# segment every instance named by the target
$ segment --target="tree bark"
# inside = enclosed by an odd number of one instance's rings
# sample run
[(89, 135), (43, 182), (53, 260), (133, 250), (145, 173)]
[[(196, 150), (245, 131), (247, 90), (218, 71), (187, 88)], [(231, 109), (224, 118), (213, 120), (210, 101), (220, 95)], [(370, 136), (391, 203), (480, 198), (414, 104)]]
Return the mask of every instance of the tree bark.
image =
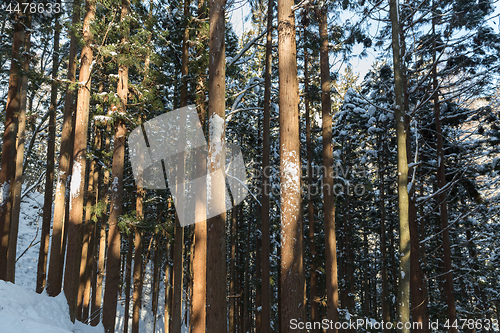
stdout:
[[(404, 107), (403, 84), (403, 78), (401, 66), (400, 49), (400, 43), (399, 0), (389, 0), (390, 8), (390, 17), (392, 29), (392, 45), (395, 83), (394, 87), (395, 97), (395, 111), (397, 139), (398, 171), (398, 200), (399, 222), (399, 253), (400, 259), (399, 264), (398, 305), (398, 321), (404, 323), (410, 323), (410, 258), (411, 250), (409, 226), (409, 203), (407, 187), (408, 175), (408, 170), (406, 140), (406, 132), (404, 119), (406, 111)], [(402, 325), (401, 333), (409, 333), (410, 329)]]
[[(9, 241), (7, 275), (7, 279), (15, 284), (15, 271), (16, 253), (18, 233), (20, 212), (23, 172), (24, 148), (26, 136), (26, 114), (27, 102), (28, 80), (29, 63), (31, 58), (30, 53), (31, 39), (31, 34), (28, 30), (25, 35), (24, 46), (24, 58), (20, 91), (20, 105), (18, 117), (17, 143), (16, 152), (16, 161), (14, 187), (12, 197), (13, 202), (12, 206), (11, 227)], [(28, 29), (31, 29), (31, 17), (28, 17), (27, 22)]]
[[(317, 278), (316, 265), (315, 230), (314, 209), (313, 199), (311, 194), (313, 181), (312, 172), (312, 158), (311, 129), (310, 111), (309, 90), (309, 58), (308, 49), (306, 45), (307, 39), (307, 28), (309, 20), (306, 9), (303, 13), (304, 39), (304, 99), (306, 123), (306, 140), (307, 162), (308, 202), (307, 201), (309, 232), (309, 242), (310, 260), (309, 264), (310, 268), (310, 277), (309, 281), (310, 291), (309, 295), (310, 317), (312, 322), (319, 322), (319, 311)], [(313, 329), (312, 332), (319, 332), (319, 329)]]
[[(117, 303), (118, 289), (120, 278), (120, 257), (121, 237), (117, 219), (121, 215), (123, 203), (123, 178), (125, 143), (127, 131), (124, 119), (122, 117), (126, 114), (128, 94), (128, 72), (129, 68), (127, 64), (119, 63), (117, 94), (120, 99), (115, 131), (112, 172), (112, 178), (110, 202), (110, 214), (108, 222), (108, 246), (106, 270), (106, 281), (104, 294), (103, 317), (103, 325), (106, 332), (114, 332)], [(127, 47), (129, 33), (128, 22), (124, 23), (121, 45), (123, 54), (127, 54)], [(127, 21), (130, 14), (130, 0), (122, 0), (121, 22)]]
[[(16, 139), (17, 133), (17, 125), (18, 119), (17, 114), (19, 110), (20, 104), (19, 88), (21, 79), (20, 67), (21, 59), (19, 52), (24, 39), (25, 33), (21, 13), (17, 13), (15, 19), (12, 46), (12, 51), (10, 73), (5, 115), (5, 120), (2, 151), (1, 157), (0, 180), (1, 199), (0, 206), (0, 267), (12, 267), (8, 260), (8, 255), (9, 241), (11, 229), (11, 220), (13, 189), (12, 182), (15, 178)], [(7, 269), (2, 269), (0, 272), (0, 279), (7, 280), (7, 276), (13, 274), (8, 274)]]
[[(47, 280), (47, 292), (49, 296), (57, 296), (61, 291), (64, 263), (63, 237), (65, 233), (63, 229), (65, 216), (67, 190), (70, 170), (70, 161), (72, 157), (73, 142), (72, 138), (73, 124), (74, 98), (75, 95), (72, 87), (68, 86), (66, 92), (60, 152), (59, 161), (59, 169), (54, 202), (54, 210), (50, 257)], [(71, 31), (67, 80), (72, 83), (75, 83), (76, 73), (76, 60), (78, 40), (72, 29)], [(80, 22), (80, 0), (73, 0), (73, 13), (72, 24), (73, 26)]]
[[(225, 114), (225, 0), (210, 0), (209, 11), (209, 104), (208, 108), (209, 124), (208, 163), (206, 172), (211, 174), (210, 181), (207, 185), (211, 190), (212, 196), (207, 197), (209, 207), (221, 211), (225, 211), (225, 181), (220, 170), (224, 168), (224, 158), (221, 153), (225, 139), (225, 132), (224, 128)], [(227, 332), (226, 279), (226, 253), (225, 212), (209, 219), (207, 223), (207, 289), (206, 328), (207, 332)]]
[(49, 249), (50, 226), (52, 218), (52, 213), (54, 174), (55, 144), (56, 125), (57, 93), (58, 85), (56, 82), (59, 63), (59, 41), (60, 27), (58, 18), (56, 15), (54, 36), (52, 78), (51, 95), (51, 103), (49, 111), (50, 112), (48, 129), (49, 135), (47, 145), (47, 161), (44, 200), (41, 235), (37, 273), (37, 280), (36, 291), (40, 294), (46, 285), (47, 257)]
[(305, 320), (305, 307), (303, 303), (303, 262), (301, 222), (300, 150), (299, 129), (297, 62), (296, 58), (295, 19), (292, 9), (294, 2), (290, 0), (278, 0), (278, 43), (279, 65), (279, 100), (280, 150), (281, 218), (281, 301), (280, 306), (282, 311), (281, 320), (281, 332), (291, 332), (290, 320), (295, 319), (299, 321)]
[(272, 53), (272, 34), (273, 28), (272, 24), (273, 16), (273, 0), (268, 0), (267, 17), (267, 27), (264, 84), (264, 104), (263, 135), (262, 140), (263, 144), (262, 157), (262, 205), (261, 210), (262, 214), (261, 219), (262, 255), (261, 264), (262, 274), (262, 283), (261, 287), (262, 295), (261, 326), (257, 328), (257, 332), (264, 333), (270, 333), (271, 326), (270, 303), (271, 305), (270, 284), (270, 231), (269, 212), (270, 201), (269, 197), (270, 191), (270, 161), (270, 118), (271, 96)]
[(130, 231), (128, 242), (128, 248), (126, 260), (125, 275), (125, 298), (124, 321), (124, 325), (123, 332), (127, 333), (128, 331), (129, 324), (130, 296), (131, 279), (132, 269), (133, 246), (134, 242), (134, 234)]
[(84, 44), (81, 55), (81, 65), (79, 75), (79, 82), (82, 82), (78, 90), (78, 100), (76, 113), (75, 130), (75, 137), (73, 151), (73, 168), (71, 182), (70, 207), (68, 229), (68, 247), (66, 255), (66, 262), (64, 284), (64, 291), (68, 302), (71, 321), (75, 320), (77, 302), (79, 278), (81, 235), (81, 229), (83, 214), (83, 204), (85, 189), (87, 138), (91, 84), (91, 64), (93, 60), (93, 52), (91, 45), (93, 41), (93, 37), (91, 28), (95, 15), (95, 0), (90, 0), (86, 2), (86, 12), (83, 27), (83, 36)]
[[(332, 123), (330, 89), (330, 76), (327, 23), (327, 12), (326, 8), (321, 8), (319, 14), (320, 50), (321, 82), (322, 92), (321, 96), (322, 112), (323, 165), (324, 169), (323, 182), (324, 212), (325, 230), (326, 267), (327, 299), (327, 317), (329, 321), (339, 322), (338, 309), (338, 280), (336, 248), (335, 211), (335, 204), (333, 170)], [(339, 331), (334, 328), (334, 332)]]
[[(389, 295), (388, 278), (387, 265), (386, 232), (386, 222), (385, 199), (385, 171), (383, 162), (385, 149), (384, 148), (385, 146), (380, 137), (378, 140), (378, 157), (377, 155), (379, 172), (380, 192), (380, 222), (381, 230), (380, 228), (381, 265), (382, 289), (382, 317), (385, 322), (391, 322), (391, 317), (389, 305)], [(390, 332), (389, 327), (384, 327), (383, 333), (387, 333)]]

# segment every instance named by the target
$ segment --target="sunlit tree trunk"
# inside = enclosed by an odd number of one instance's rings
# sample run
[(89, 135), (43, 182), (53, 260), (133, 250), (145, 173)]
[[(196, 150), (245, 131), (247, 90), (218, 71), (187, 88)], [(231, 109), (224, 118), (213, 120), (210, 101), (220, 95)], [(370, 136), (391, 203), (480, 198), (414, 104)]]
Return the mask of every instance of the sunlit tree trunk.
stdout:
[(270, 284), (270, 263), (269, 259), (270, 253), (270, 237), (269, 208), (270, 202), (269, 198), (270, 190), (269, 172), (270, 146), (270, 118), (271, 96), (272, 53), (272, 32), (273, 8), (274, 0), (268, 0), (267, 27), (264, 84), (264, 106), (263, 129), (263, 135), (262, 140), (263, 144), (262, 157), (262, 191), (261, 224), (262, 250), (261, 269), (262, 283), (261, 287), (262, 295), (261, 326), (257, 328), (257, 332), (264, 333), (269, 333), (271, 328), (271, 320), (270, 307), (271, 303)]
[[(110, 195), (110, 214), (108, 222), (108, 245), (106, 271), (106, 281), (104, 294), (103, 315), (103, 324), (106, 332), (114, 332), (117, 303), (118, 289), (120, 278), (120, 258), (121, 236), (118, 224), (118, 217), (121, 215), (123, 203), (123, 175), (125, 151), (125, 143), (127, 131), (124, 118), (122, 118), (126, 113), (128, 94), (128, 73), (129, 69), (128, 65), (123, 63), (119, 65), (117, 93), (120, 100), (116, 122), (115, 129), (112, 172)], [(122, 31), (123, 32), (121, 44), (123, 54), (127, 54), (129, 29), (128, 22), (125, 22)], [(130, 4), (129, 0), (122, 0), (121, 21), (129, 20), (130, 10)]]
[[(218, 208), (217, 211), (225, 211), (225, 181), (220, 170), (224, 168), (224, 158), (221, 153), (225, 137), (225, 36), (225, 0), (210, 0), (209, 5), (209, 100), (208, 113), (209, 131), (208, 158), (207, 173), (211, 173), (210, 183), (206, 186), (210, 187), (212, 196), (207, 198), (208, 204), (211, 208)], [(226, 253), (225, 212), (209, 219), (207, 223), (207, 289), (206, 328), (208, 332), (227, 332), (226, 279)]]
[(300, 161), (299, 120), (298, 105), (298, 87), (295, 30), (295, 18), (292, 9), (294, 2), (290, 0), (278, 0), (278, 43), (279, 65), (279, 100), (280, 150), (281, 218), (281, 300), (280, 304), (281, 312), (281, 332), (291, 332), (290, 320), (295, 319), (299, 321), (305, 320), (305, 307), (303, 303), (303, 260), (301, 222)]
[(68, 302), (71, 321), (75, 320), (78, 293), (81, 246), (81, 228), (83, 216), (83, 210), (85, 187), (87, 138), (91, 84), (91, 76), (90, 67), (93, 60), (93, 52), (91, 45), (93, 41), (93, 37), (91, 28), (95, 15), (95, 0), (90, 0), (86, 2), (86, 10), (83, 27), (83, 37), (84, 45), (81, 54), (79, 78), (79, 82), (82, 82), (78, 90), (78, 100), (76, 112), (75, 131), (75, 137), (73, 151), (73, 167), (71, 183), (70, 208), (69, 214), (68, 233), (65, 274), (64, 279), (64, 292)]
[[(411, 250), (409, 226), (409, 201), (407, 188), (408, 174), (407, 152), (405, 123), (404, 119), (406, 111), (404, 107), (403, 84), (403, 79), (400, 54), (400, 39), (399, 5), (398, 0), (389, 0), (390, 8), (390, 17), (392, 29), (392, 43), (394, 74), (395, 111), (397, 143), (397, 152), (398, 160), (397, 164), (398, 174), (398, 200), (399, 222), (399, 278), (397, 299), (398, 305), (398, 321), (404, 323), (410, 323), (410, 254)], [(410, 331), (407, 325), (402, 325), (401, 333), (409, 333)]]
[[(59, 171), (56, 186), (56, 190), (54, 202), (54, 212), (49, 265), (48, 269), (47, 284), (47, 293), (51, 296), (55, 296), (60, 293), (61, 289), (64, 263), (63, 237), (65, 233), (63, 229), (65, 216), (66, 204), (66, 197), (68, 177), (70, 170), (70, 161), (72, 157), (72, 131), (73, 127), (74, 93), (73, 87), (67, 86), (66, 92), (61, 140), (59, 160)], [(71, 82), (75, 82), (76, 75), (77, 37), (71, 29), (68, 65), (67, 81)], [(80, 0), (74, 0), (73, 5), (72, 24), (74, 25), (80, 22)]]

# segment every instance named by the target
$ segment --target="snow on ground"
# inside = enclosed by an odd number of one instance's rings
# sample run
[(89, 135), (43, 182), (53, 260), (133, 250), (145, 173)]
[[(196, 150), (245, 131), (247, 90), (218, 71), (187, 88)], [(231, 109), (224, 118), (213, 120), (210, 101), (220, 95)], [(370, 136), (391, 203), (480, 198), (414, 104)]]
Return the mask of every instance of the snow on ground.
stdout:
[[(54, 333), (65, 332), (94, 333), (103, 332), (102, 325), (93, 327), (77, 322), (73, 325), (69, 318), (67, 305), (65, 297), (61, 294), (55, 298), (49, 297), (44, 293), (40, 295), (35, 293), (37, 268), (42, 219), (43, 199), (43, 193), (33, 191), (24, 197), (21, 204), (21, 211), (17, 249), (17, 256), (15, 285), (0, 280), (0, 333)], [(164, 333), (164, 282), (160, 283), (157, 318), (155, 326), (152, 308), (152, 292), (151, 288), (152, 274), (151, 262), (146, 268), (144, 279), (143, 299), (139, 327), (139, 333)], [(122, 332), (124, 324), (125, 297), (123, 293), (119, 296), (118, 303), (115, 332)], [(129, 325), (131, 331), (132, 306), (130, 306)], [(182, 333), (190, 332), (185, 324), (182, 328)], [(183, 302), (183, 316), (187, 315), (184, 307), (187, 303)]]
[(77, 321), (73, 324), (69, 317), (69, 312), (67, 303), (63, 293), (56, 297), (50, 297), (45, 294), (38, 294), (21, 286), (10, 283), (11, 282), (0, 281), (0, 333), (15, 333), (19, 332), (26, 333), (69, 333), (73, 332), (90, 333), (104, 333), (102, 325), (94, 327), (83, 324)]

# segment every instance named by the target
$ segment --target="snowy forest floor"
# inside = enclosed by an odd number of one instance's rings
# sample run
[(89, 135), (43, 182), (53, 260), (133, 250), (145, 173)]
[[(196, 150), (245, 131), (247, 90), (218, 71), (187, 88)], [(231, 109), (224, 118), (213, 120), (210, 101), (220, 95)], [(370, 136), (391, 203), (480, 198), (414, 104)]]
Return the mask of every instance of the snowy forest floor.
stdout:
[[(104, 332), (103, 326), (92, 327), (78, 322), (72, 324), (69, 318), (69, 312), (65, 297), (61, 294), (54, 298), (48, 297), (44, 291), (41, 295), (35, 293), (41, 222), (43, 202), (43, 193), (34, 191), (24, 197), (22, 201), (17, 250), (16, 276), (15, 285), (0, 280), (0, 333), (12, 333), (16, 332), (31, 333), (50, 333), (69, 332), (96, 333)], [(158, 315), (155, 326), (151, 300), (151, 266), (147, 265), (145, 273), (142, 306), (139, 327), (140, 333), (164, 333), (164, 282), (160, 283)], [(123, 332), (124, 320), (125, 297), (122, 291), (119, 297), (115, 328), (115, 332)], [(187, 326), (183, 326), (183, 333), (188, 332)], [(130, 312), (129, 331), (131, 326), (131, 314)]]

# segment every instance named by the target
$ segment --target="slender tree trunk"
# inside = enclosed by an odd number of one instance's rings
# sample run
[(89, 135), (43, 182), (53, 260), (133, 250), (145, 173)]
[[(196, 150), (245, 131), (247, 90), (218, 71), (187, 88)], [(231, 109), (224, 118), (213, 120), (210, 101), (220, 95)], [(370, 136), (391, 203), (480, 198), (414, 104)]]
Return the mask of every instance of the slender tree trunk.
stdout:
[(249, 305), (250, 298), (249, 291), (249, 280), (250, 276), (249, 273), (250, 251), (250, 226), (248, 223), (247, 227), (246, 240), (244, 271), (243, 275), (244, 277), (243, 300), (243, 332), (249, 332), (250, 327), (249, 324), (249, 318), (250, 314)]
[[(99, 271), (101, 263), (100, 252), (101, 234), (104, 230), (103, 236), (105, 240), (105, 228), (102, 224), (102, 218), (105, 214), (104, 211), (95, 224), (93, 232), (92, 265), (92, 276), (91, 289), (92, 291), (90, 303), (90, 324), (95, 327), (98, 323), (100, 318), (100, 306), (97, 308), (97, 298), (101, 298), (101, 292), (97, 295), (98, 282), (101, 272)], [(100, 166), (97, 166), (94, 175), (94, 183), (96, 187), (96, 201), (104, 200), (103, 194), (105, 191), (100, 189), (103, 182), (102, 170)], [(102, 139), (102, 133), (101, 129), (97, 127), (96, 130), (96, 148), (101, 151), (104, 147)], [(102, 263), (104, 265), (104, 252), (103, 254)], [(100, 287), (102, 287), (102, 279), (100, 282)], [(101, 154), (98, 155), (102, 158)]]
[[(317, 282), (318, 282), (316, 267), (315, 229), (314, 210), (313, 198), (311, 193), (313, 181), (312, 158), (311, 129), (310, 111), (309, 90), (309, 58), (308, 49), (306, 45), (307, 39), (307, 27), (309, 20), (306, 9), (304, 10), (303, 17), (304, 32), (304, 99), (306, 122), (306, 139), (307, 161), (308, 193), (308, 201), (307, 205), (308, 209), (309, 236), (310, 266), (310, 291), (309, 295), (310, 313), (311, 322), (320, 322), (319, 315), (318, 290)], [(319, 329), (313, 329), (312, 332), (319, 332)]]
[[(165, 269), (165, 297), (164, 318), (165, 321), (164, 324), (165, 333), (171, 332), (169, 323), (170, 321), (171, 306), (172, 296), (171, 298), (172, 292), (172, 270), (168, 262)], [(170, 245), (167, 239), (165, 247), (167, 252), (165, 256), (167, 258), (171, 258), (171, 253), (172, 253)]]
[(53, 190), (55, 149), (56, 119), (57, 97), (58, 84), (56, 82), (59, 63), (59, 41), (60, 27), (58, 17), (56, 17), (54, 36), (52, 77), (51, 100), (49, 122), (49, 135), (47, 145), (47, 161), (44, 199), (43, 214), (40, 245), (38, 263), (36, 292), (41, 293), (46, 285), (47, 257), (49, 249), (50, 226), (52, 218)]
[[(409, 203), (407, 187), (408, 174), (408, 170), (406, 146), (406, 134), (404, 118), (406, 111), (404, 108), (403, 93), (403, 78), (401, 66), (400, 49), (400, 43), (399, 0), (389, 0), (390, 8), (390, 17), (392, 29), (392, 43), (394, 70), (395, 85), (394, 89), (395, 95), (395, 110), (397, 141), (398, 163), (398, 189), (399, 233), (400, 237), (399, 252), (400, 259), (399, 268), (398, 312), (398, 321), (405, 323), (410, 323), (410, 258), (411, 248), (409, 226)], [(409, 327), (403, 325), (402, 333), (410, 333)]]
[(160, 235), (157, 233), (155, 236), (154, 254), (153, 261), (153, 270), (152, 293), (152, 309), (154, 321), (153, 328), (153, 332), (156, 332), (156, 327), (158, 308), (159, 291), (159, 287), (160, 265), (159, 263), (161, 247)]
[[(15, 178), (15, 168), (17, 125), (20, 103), (19, 88), (21, 79), (20, 70), (21, 57), (19, 53), (25, 34), (21, 13), (17, 13), (15, 17), (14, 30), (13, 34), (11, 63), (8, 92), (6, 105), (2, 152), (1, 157), (0, 180), (0, 189), (1, 193), (0, 200), (0, 267), (13, 267), (8, 261), (9, 238), (11, 229), (11, 219), (13, 186), (12, 182)], [(7, 276), (12, 274), (8, 274), (7, 269), (2, 269), (0, 272), (0, 279), (7, 280)]]
[(290, 332), (290, 320), (295, 319), (299, 321), (305, 320), (305, 307), (303, 303), (303, 266), (301, 220), (300, 163), (300, 151), (299, 128), (297, 62), (296, 58), (295, 19), (292, 9), (294, 2), (290, 0), (278, 0), (278, 38), (280, 98), (279, 102), (280, 148), (281, 217), (281, 286), (282, 290), (280, 306), (282, 310), (281, 325), (282, 332)]
[[(328, 44), (327, 19), (327, 12), (326, 8), (322, 8), (319, 13), (320, 51), (321, 81), (322, 93), (322, 125), (324, 182), (323, 186), (324, 208), (325, 234), (326, 266), (327, 296), (327, 318), (331, 321), (338, 322), (338, 280), (336, 246), (335, 213), (335, 198), (333, 189), (334, 185), (333, 172), (332, 120), (331, 111), (330, 86), (329, 55)], [(336, 333), (339, 330), (333, 329)]]
[[(438, 161), (437, 170), (437, 179), (438, 191), (440, 191), (439, 198), (440, 216), (443, 241), (444, 282), (444, 290), (447, 306), (447, 313), (450, 323), (454, 323), (456, 319), (456, 309), (454, 293), (451, 255), (450, 240), (448, 224), (447, 199), (447, 192), (442, 190), (446, 185), (446, 181), (444, 161), (443, 133), (442, 128), (440, 106), (438, 90), (439, 87), (437, 73), (437, 52), (435, 26), (437, 19), (434, 14), (432, 22), (433, 37), (433, 67), (432, 71), (434, 96), (433, 94), (437, 144), (437, 157)], [(453, 333), (457, 333), (457, 328), (451, 324), (447, 332)]]
[[(106, 272), (106, 282), (104, 294), (103, 317), (103, 324), (106, 332), (114, 332), (117, 303), (118, 290), (118, 286), (120, 279), (120, 255), (121, 237), (118, 225), (118, 217), (121, 215), (123, 203), (123, 176), (125, 145), (127, 131), (124, 119), (118, 118), (116, 122), (113, 157), (111, 194), (110, 207), (110, 216), (108, 222), (109, 229), (108, 234), (108, 246)], [(124, 64), (119, 64), (119, 76), (117, 90), (117, 94), (120, 99), (118, 113), (117, 117), (123, 117), (126, 113), (128, 93), (128, 65)], [(130, 14), (130, 4), (129, 0), (122, 0), (121, 22), (125, 22)], [(122, 44), (124, 48), (128, 42), (128, 22), (126, 22), (123, 31)], [(128, 52), (124, 49), (123, 54)]]
[[(190, 321), (191, 333), (205, 333), (206, 329), (206, 293), (207, 235), (207, 222), (202, 220), (207, 217), (206, 210), (206, 189), (202, 189), (195, 193), (196, 198), (195, 219), (200, 222), (195, 223), (194, 228), (194, 233), (193, 280), (193, 286), (192, 309)], [(196, 103), (202, 131), (205, 126), (206, 118), (205, 95), (205, 87), (204, 72), (199, 70), (196, 85)], [(199, 153), (196, 165), (197, 178), (206, 175), (206, 157)], [(206, 10), (204, 0), (198, 0), (198, 19), (204, 19), (206, 16)], [(205, 52), (204, 47), (198, 47), (197, 52)], [(199, 33), (199, 39), (206, 38)], [(204, 68), (204, 66), (199, 67)]]
[[(380, 224), (381, 228), (380, 230), (381, 264), (382, 286), (382, 317), (385, 322), (391, 322), (391, 317), (389, 305), (389, 298), (388, 275), (387, 269), (386, 228), (385, 194), (385, 171), (383, 161), (385, 149), (380, 146), (382, 145), (386, 146), (382, 143), (382, 138), (379, 138), (378, 146), (379, 144), (378, 163), (380, 186)], [(391, 331), (386, 325), (383, 330), (383, 333), (387, 333)]]
[(269, 210), (270, 201), (269, 197), (270, 191), (270, 161), (270, 117), (271, 95), (272, 54), (272, 35), (273, 29), (272, 25), (274, 0), (268, 0), (266, 54), (265, 62), (264, 85), (264, 110), (263, 129), (262, 174), (262, 205), (261, 209), (262, 215), (261, 217), (262, 257), (261, 263), (262, 267), (262, 283), (261, 287), (262, 293), (262, 312), (261, 326), (257, 328), (257, 332), (264, 333), (270, 333), (271, 327), (271, 313), (270, 306), (271, 302), (270, 285), (270, 233)]
[(83, 27), (83, 36), (84, 44), (81, 55), (81, 64), (79, 76), (79, 82), (86, 82), (79, 87), (75, 126), (75, 138), (73, 152), (73, 167), (71, 183), (70, 210), (69, 214), (68, 235), (68, 247), (67, 251), (64, 284), (64, 291), (68, 302), (71, 321), (75, 320), (77, 302), (79, 278), (81, 235), (81, 229), (83, 214), (83, 204), (85, 188), (87, 137), (91, 83), (91, 76), (90, 67), (93, 60), (93, 52), (91, 45), (93, 41), (93, 37), (91, 27), (95, 14), (95, 0), (90, 0), (86, 2), (86, 12)]
[[(9, 239), (7, 278), (10, 281), (15, 282), (15, 268), (17, 243), (20, 212), (22, 185), (23, 171), (24, 149), (26, 134), (26, 115), (27, 101), (28, 79), (29, 63), (31, 58), (30, 53), (31, 39), (31, 33), (28, 31), (25, 36), (24, 45), (24, 59), (22, 71), (23, 75), (21, 80), (20, 97), (20, 107), (18, 117), (17, 146), (16, 151), (16, 162), (14, 186), (12, 197), (13, 202), (12, 206), (11, 227)], [(27, 21), (28, 30), (31, 28), (31, 18), (29, 17)]]
[(237, 209), (231, 209), (231, 232), (230, 243), (231, 241), (230, 250), (230, 288), (229, 293), (230, 297), (229, 301), (230, 303), (229, 318), (229, 332), (236, 332), (236, 308), (237, 304), (236, 293), (236, 261), (237, 255), (236, 251), (237, 233)]
[[(61, 291), (64, 263), (63, 237), (65, 233), (63, 229), (65, 216), (67, 190), (70, 170), (70, 162), (72, 155), (73, 144), (72, 135), (73, 128), (74, 94), (72, 87), (68, 86), (66, 92), (60, 153), (59, 160), (59, 170), (56, 187), (56, 192), (54, 202), (54, 211), (50, 255), (47, 282), (47, 293), (51, 296), (57, 296)], [(75, 82), (76, 74), (76, 60), (78, 40), (72, 29), (71, 31), (67, 78), (69, 82)], [(74, 25), (80, 22), (80, 0), (73, 0), (73, 13), (72, 24)]]
[[(135, 247), (134, 264), (134, 279), (133, 302), (132, 333), (139, 333), (139, 324), (142, 294), (143, 281), (142, 280), (142, 246), (143, 248), (142, 234), (139, 228), (135, 228), (135, 239), (134, 243)], [(136, 213), (138, 218), (142, 219), (144, 215), (143, 214), (143, 204), (144, 190), (138, 186), (138, 192), (136, 207)]]
[[(183, 275), (184, 259), (184, 229), (179, 224), (180, 222), (176, 214), (175, 222), (174, 241), (174, 257), (173, 280), (173, 298), (171, 318), (171, 328), (172, 332), (180, 332), (182, 324)], [(188, 99), (187, 78), (188, 72), (189, 50), (188, 46), (189, 34), (189, 28), (188, 24), (189, 16), (189, 0), (184, 0), (184, 13), (185, 25), (183, 33), (182, 52), (181, 77), (180, 107), (187, 107)], [(177, 179), (183, 179), (185, 168), (185, 156), (180, 158), (181, 163), (179, 163), (177, 173)], [(179, 151), (184, 152), (185, 148), (185, 138), (179, 139)], [(178, 183), (174, 186), (182, 187), (176, 191), (179, 193), (184, 193), (184, 183)], [(181, 128), (186, 119), (180, 119)]]
[[(102, 293), (105, 267), (106, 245), (106, 228), (105, 224), (107, 216), (106, 213), (103, 213), (99, 219), (100, 231), (98, 238), (99, 242), (97, 277), (96, 287), (93, 293), (96, 296), (93, 296), (94, 301), (91, 308), (94, 317), (91, 323), (94, 326), (98, 324), (101, 316), (96, 314), (102, 312), (101, 306), (102, 304)], [(101, 199), (105, 201), (104, 212), (108, 211), (107, 210), (108, 199), (109, 171), (110, 170), (106, 169), (103, 176), (103, 187)], [(105, 136), (104, 148), (105, 151), (110, 151), (110, 141), (111, 125), (108, 123), (106, 133), (109, 134)]]
[(182, 307), (183, 285), (183, 270), (184, 262), (183, 258), (184, 246), (184, 234), (183, 229), (180, 225), (176, 225), (180, 222), (176, 219), (176, 223), (174, 234), (174, 249), (173, 256), (174, 254), (173, 279), (173, 293), (171, 317), (171, 332), (180, 332), (182, 324)]
[(130, 294), (132, 267), (133, 248), (134, 240), (134, 234), (130, 231), (128, 242), (128, 248), (126, 260), (125, 275), (125, 298), (124, 321), (124, 325), (123, 332), (128, 333), (129, 321), (130, 299)]
[[(221, 172), (216, 172), (224, 167), (224, 158), (221, 153), (225, 137), (225, 41), (225, 0), (209, 0), (209, 32), (210, 36), (209, 43), (209, 105), (208, 110), (209, 120), (208, 171), (211, 175), (210, 192), (212, 196), (207, 197), (208, 206), (217, 211), (225, 211), (225, 181)], [(226, 279), (226, 253), (225, 212), (209, 219), (207, 223), (207, 287), (206, 332), (227, 332)]]

